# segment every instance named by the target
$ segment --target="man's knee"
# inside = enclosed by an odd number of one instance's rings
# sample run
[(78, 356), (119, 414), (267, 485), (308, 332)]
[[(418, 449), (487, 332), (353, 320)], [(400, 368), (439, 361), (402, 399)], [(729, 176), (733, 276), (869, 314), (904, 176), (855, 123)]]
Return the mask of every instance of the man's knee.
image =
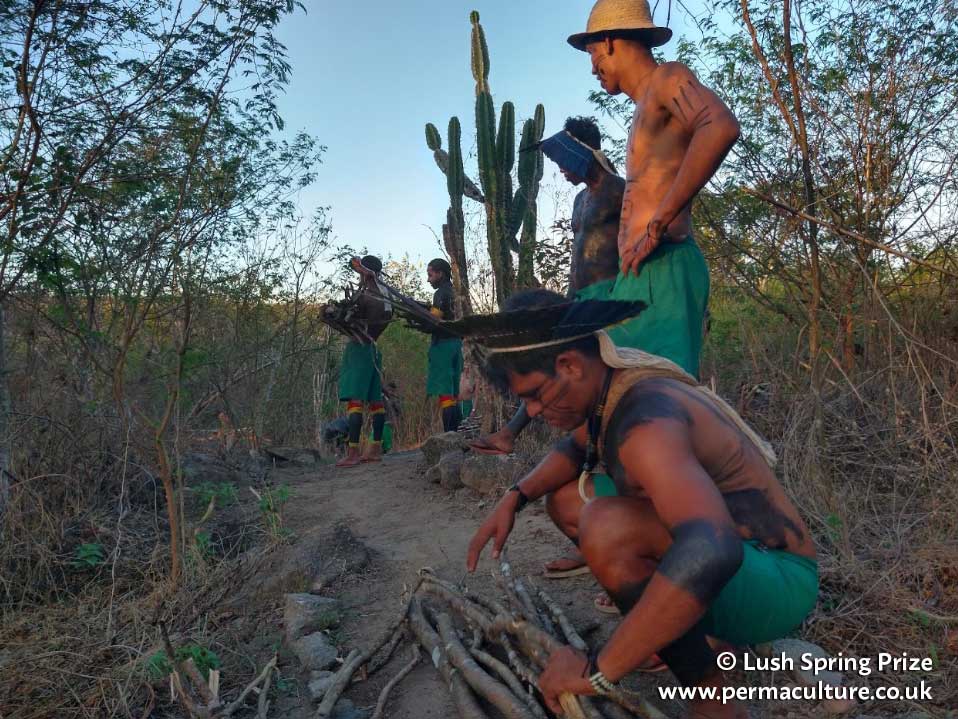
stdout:
[(568, 536), (576, 537), (578, 532), (579, 513), (584, 505), (578, 493), (577, 483), (571, 482), (546, 496), (545, 504), (547, 512), (558, 528)]
[(648, 501), (619, 497), (605, 497), (594, 499), (585, 505), (579, 516), (579, 545), (590, 567), (604, 586), (632, 583), (646, 578), (654, 571), (658, 561), (671, 543), (671, 537)]

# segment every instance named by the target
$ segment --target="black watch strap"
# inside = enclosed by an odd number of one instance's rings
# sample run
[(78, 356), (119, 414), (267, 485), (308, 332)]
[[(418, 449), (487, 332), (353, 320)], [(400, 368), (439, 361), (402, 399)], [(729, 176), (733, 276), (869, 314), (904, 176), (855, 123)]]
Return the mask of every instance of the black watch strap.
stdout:
[(520, 488), (518, 482), (510, 487), (508, 491), (513, 491), (517, 492), (519, 496), (519, 500), (515, 511), (518, 512), (522, 511), (529, 502), (528, 496), (524, 494)]

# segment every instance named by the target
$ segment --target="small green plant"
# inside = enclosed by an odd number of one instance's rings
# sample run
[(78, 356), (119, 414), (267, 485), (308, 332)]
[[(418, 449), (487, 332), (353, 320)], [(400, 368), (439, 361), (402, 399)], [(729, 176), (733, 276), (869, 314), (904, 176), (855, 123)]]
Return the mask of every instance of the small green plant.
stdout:
[(842, 537), (843, 521), (838, 515), (831, 513), (826, 518), (826, 524), (829, 537), (834, 544), (838, 544)]
[[(191, 659), (204, 678), (208, 679), (210, 670), (219, 668), (220, 660), (216, 653), (198, 644), (189, 644), (175, 650), (176, 661), (181, 662)], [(151, 679), (156, 680), (162, 679), (172, 673), (173, 668), (168, 656), (163, 651), (159, 651), (150, 656), (146, 663), (146, 670)]]
[(105, 562), (105, 551), (103, 545), (99, 543), (84, 543), (75, 548), (71, 564), (74, 568), (82, 570), (95, 568), (101, 565)]
[(277, 488), (265, 488), (260, 497), (259, 507), (264, 519), (269, 534), (275, 540), (282, 540), (288, 538), (293, 532), (284, 526), (282, 512), (284, 507), (292, 495), (292, 491), (288, 485), (282, 485)]
[(192, 488), (198, 501), (202, 506), (206, 506), (213, 502), (219, 506), (226, 506), (236, 501), (237, 497), (237, 489), (235, 484), (229, 482), (217, 483), (206, 481)]
[(206, 560), (211, 559), (214, 553), (211, 537), (207, 531), (196, 531), (194, 535), (194, 540), (196, 553), (203, 559)]

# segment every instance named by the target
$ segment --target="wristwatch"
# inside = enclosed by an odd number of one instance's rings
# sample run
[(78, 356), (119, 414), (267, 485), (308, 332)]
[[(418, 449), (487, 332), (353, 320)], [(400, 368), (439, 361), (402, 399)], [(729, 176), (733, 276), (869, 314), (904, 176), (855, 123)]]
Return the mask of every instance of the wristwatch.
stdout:
[(530, 500), (527, 495), (524, 494), (520, 488), (518, 483), (516, 483), (510, 487), (508, 491), (514, 491), (518, 493), (519, 499), (518, 503), (516, 507), (516, 513), (517, 513), (523, 510)]

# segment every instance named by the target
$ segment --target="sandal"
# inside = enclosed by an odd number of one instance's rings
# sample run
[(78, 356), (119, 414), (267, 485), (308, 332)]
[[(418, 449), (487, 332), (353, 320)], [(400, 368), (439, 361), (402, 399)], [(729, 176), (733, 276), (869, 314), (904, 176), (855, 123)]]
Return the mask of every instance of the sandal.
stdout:
[(621, 614), (619, 610), (611, 600), (605, 592), (595, 597), (593, 604), (597, 610), (603, 613), (616, 615)]

